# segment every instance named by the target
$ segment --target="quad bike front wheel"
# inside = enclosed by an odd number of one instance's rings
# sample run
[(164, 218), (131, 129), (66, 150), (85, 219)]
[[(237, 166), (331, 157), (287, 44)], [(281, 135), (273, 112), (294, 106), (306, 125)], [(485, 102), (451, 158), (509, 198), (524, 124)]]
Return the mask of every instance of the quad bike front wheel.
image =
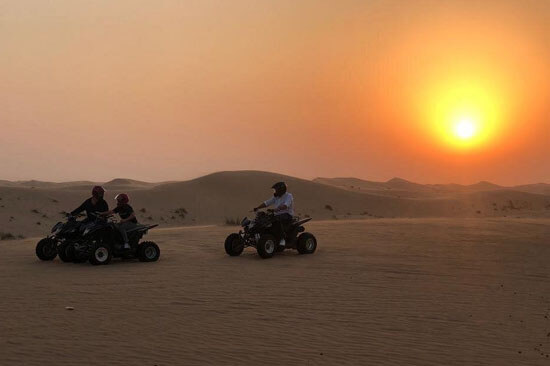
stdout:
[(111, 261), (112, 257), (112, 251), (110, 246), (100, 243), (96, 243), (93, 247), (89, 258), (89, 262), (94, 265), (106, 265)]
[(257, 244), (257, 251), (260, 256), (265, 259), (270, 258), (272, 257), (276, 250), (276, 247), (278, 244), (275, 237), (273, 235), (265, 234), (260, 237), (260, 238)]
[(236, 233), (233, 233), (228, 236), (225, 241), (224, 247), (227, 254), (231, 256), (238, 256), (243, 252), (244, 248), (244, 244), (242, 239), (240, 235)]
[(55, 241), (49, 238), (44, 238), (37, 243), (35, 251), (37, 256), (40, 260), (47, 261), (53, 260), (57, 255), (57, 250)]
[(310, 254), (314, 253), (317, 247), (317, 241), (314, 235), (310, 233), (306, 232), (300, 235), (297, 240), (297, 249), (300, 254)]
[(143, 262), (153, 262), (158, 260), (160, 256), (160, 249), (157, 244), (151, 241), (147, 241), (139, 244), (138, 251), (138, 259)]

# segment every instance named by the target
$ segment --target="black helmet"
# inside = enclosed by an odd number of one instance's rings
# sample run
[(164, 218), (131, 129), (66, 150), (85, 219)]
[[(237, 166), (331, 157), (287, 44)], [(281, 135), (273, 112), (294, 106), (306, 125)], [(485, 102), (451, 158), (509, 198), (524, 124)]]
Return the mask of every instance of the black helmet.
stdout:
[(97, 199), (102, 199), (104, 195), (105, 191), (105, 189), (101, 186), (94, 186), (92, 190), (92, 196)]
[(287, 189), (286, 183), (284, 182), (277, 182), (271, 187), (275, 190), (274, 195), (276, 197), (280, 197), (286, 193)]

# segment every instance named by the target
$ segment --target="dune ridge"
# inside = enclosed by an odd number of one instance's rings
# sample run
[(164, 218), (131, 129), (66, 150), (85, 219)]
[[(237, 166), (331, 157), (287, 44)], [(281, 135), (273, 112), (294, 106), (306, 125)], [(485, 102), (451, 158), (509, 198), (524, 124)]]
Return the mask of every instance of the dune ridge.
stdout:
[[(110, 205), (114, 205), (114, 196), (121, 192), (129, 192), (133, 206), (141, 222), (155, 222), (168, 227), (188, 225), (222, 224), (228, 219), (237, 219), (250, 214), (250, 210), (271, 195), (270, 187), (276, 181), (285, 180), (295, 197), (296, 213), (301, 216), (309, 215), (317, 220), (349, 219), (444, 217), (550, 217), (550, 195), (545, 195), (545, 185), (519, 186), (524, 190), (498, 186), (482, 182), (471, 186), (449, 185), (423, 185), (395, 178), (386, 182), (371, 182), (353, 178), (317, 178), (312, 181), (274, 173), (258, 171), (222, 171), (186, 181), (151, 183), (119, 178), (103, 184), (107, 188), (106, 199)], [(27, 237), (45, 235), (53, 224), (61, 219), (63, 212), (72, 210), (88, 197), (93, 182), (52, 183), (33, 181), (0, 183), (0, 219), (3, 223), (1, 231)]]

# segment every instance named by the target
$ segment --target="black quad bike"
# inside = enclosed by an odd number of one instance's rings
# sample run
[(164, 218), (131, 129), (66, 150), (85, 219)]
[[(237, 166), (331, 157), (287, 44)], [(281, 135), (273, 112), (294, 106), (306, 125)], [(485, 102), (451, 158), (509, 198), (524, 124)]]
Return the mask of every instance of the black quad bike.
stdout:
[(310, 254), (314, 253), (317, 247), (317, 241), (314, 235), (305, 231), (303, 224), (311, 220), (311, 218), (301, 219), (298, 217), (294, 217), (291, 223), (283, 228), (284, 238), (286, 243), (284, 247), (279, 245), (281, 238), (276, 236), (279, 231), (274, 225), (282, 225), (275, 217), (273, 210), (267, 210), (267, 212), (262, 211), (258, 211), (255, 218), (251, 220), (245, 217), (241, 223), (242, 229), (237, 233), (233, 233), (228, 236), (225, 241), (225, 250), (228, 255), (233, 256), (239, 256), (243, 251), (245, 247), (255, 247), (259, 255), (263, 258), (271, 258), (275, 253), (288, 249), (295, 249), (301, 254)]
[(53, 260), (57, 255), (65, 262), (72, 260), (70, 252), (74, 243), (81, 238), (81, 231), (82, 221), (77, 221), (75, 216), (67, 215), (67, 220), (64, 222), (59, 222), (55, 224), (51, 230), (51, 234), (42, 239), (37, 243), (35, 251), (38, 258), (45, 261)]
[(158, 260), (160, 256), (160, 249), (157, 244), (151, 241), (146, 241), (140, 242), (143, 236), (151, 229), (158, 226), (158, 224), (148, 225), (138, 225), (127, 232), (129, 241), (130, 249), (124, 249), (123, 244), (123, 239), (113, 219), (109, 218), (102, 219), (98, 218), (93, 225), (84, 230), (82, 241), (74, 244), (74, 255), (76, 261), (87, 260), (94, 265), (108, 264), (114, 256), (126, 259), (136, 258), (143, 262), (153, 262)]

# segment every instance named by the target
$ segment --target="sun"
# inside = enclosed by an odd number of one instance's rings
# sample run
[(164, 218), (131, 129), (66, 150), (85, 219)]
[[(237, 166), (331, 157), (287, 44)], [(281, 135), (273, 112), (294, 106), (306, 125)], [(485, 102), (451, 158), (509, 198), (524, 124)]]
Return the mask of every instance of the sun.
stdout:
[(477, 126), (471, 118), (466, 117), (461, 119), (455, 124), (454, 129), (454, 133), (456, 137), (463, 140), (467, 140), (473, 138), (476, 134), (477, 130)]
[(491, 147), (503, 128), (502, 120), (503, 114), (502, 98), (494, 88), (479, 81), (464, 78), (463, 80), (452, 79), (442, 80), (435, 86), (427, 89), (421, 94), (424, 113), (422, 126), (435, 144), (439, 145), (442, 149), (459, 152), (475, 152)]

